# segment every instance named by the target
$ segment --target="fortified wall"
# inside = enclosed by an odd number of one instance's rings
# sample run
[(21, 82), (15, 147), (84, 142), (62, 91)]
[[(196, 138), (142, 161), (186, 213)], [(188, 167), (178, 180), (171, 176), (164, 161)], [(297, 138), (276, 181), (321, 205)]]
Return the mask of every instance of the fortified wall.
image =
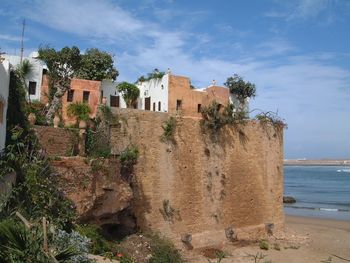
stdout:
[(203, 130), (198, 119), (176, 117), (177, 122), (173, 141), (161, 141), (163, 131), (162, 126), (169, 118), (169, 114), (132, 110), (120, 110), (115, 112), (120, 117), (120, 126), (111, 128), (111, 139), (112, 153), (117, 154), (130, 145), (136, 146), (140, 152), (134, 172), (134, 193), (133, 210), (139, 227), (143, 230), (148, 229), (157, 230), (180, 243), (183, 238), (192, 239), (191, 246), (198, 247), (220, 244), (229, 240), (233, 233), (239, 239), (253, 239), (265, 237), (268, 231), (277, 231), (283, 227), (284, 220), (283, 205), (283, 135), (279, 133), (271, 126), (252, 121), (235, 127), (225, 126), (219, 133), (210, 136), (210, 131)]

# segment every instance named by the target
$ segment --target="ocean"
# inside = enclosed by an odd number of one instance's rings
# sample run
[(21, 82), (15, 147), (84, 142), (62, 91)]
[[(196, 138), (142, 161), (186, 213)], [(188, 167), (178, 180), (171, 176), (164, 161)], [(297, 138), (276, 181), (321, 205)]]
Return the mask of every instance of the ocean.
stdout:
[(284, 186), (285, 196), (291, 196), (296, 199), (296, 203), (292, 204), (285, 204), (285, 213), (291, 215), (307, 216), (312, 217), (346, 220), (350, 220), (350, 166), (284, 166)]

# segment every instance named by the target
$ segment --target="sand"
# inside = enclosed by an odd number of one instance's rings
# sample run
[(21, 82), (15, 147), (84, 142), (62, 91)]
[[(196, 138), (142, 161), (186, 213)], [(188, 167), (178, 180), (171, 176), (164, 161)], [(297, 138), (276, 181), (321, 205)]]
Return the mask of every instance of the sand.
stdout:
[[(342, 262), (350, 262), (350, 221), (343, 221), (303, 217), (291, 216), (286, 216), (286, 235), (281, 235), (278, 239), (272, 238), (268, 241), (269, 245), (269, 250), (261, 250), (258, 243), (245, 245), (242, 247), (235, 245), (226, 245), (220, 248), (228, 256), (221, 261), (223, 263), (233, 262), (237, 263), (242, 262), (258, 262), (263, 263), (267, 262), (290, 263), (298, 263), (329, 262), (333, 263)], [(208, 259), (200, 255), (200, 251), (193, 251), (190, 253), (185, 253), (188, 262), (208, 262)], [(262, 259), (255, 261), (254, 256), (262, 255)], [(217, 259), (210, 259), (210, 262), (218, 262)]]

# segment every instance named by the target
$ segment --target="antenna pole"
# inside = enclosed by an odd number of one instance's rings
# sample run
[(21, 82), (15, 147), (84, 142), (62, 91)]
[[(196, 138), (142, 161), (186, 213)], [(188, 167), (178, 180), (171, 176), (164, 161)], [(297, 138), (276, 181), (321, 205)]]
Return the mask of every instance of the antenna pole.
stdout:
[(24, 37), (25, 23), (25, 19), (23, 19), (22, 30), (21, 45), (20, 59), (20, 63), (22, 63), (23, 56), (24, 46)]

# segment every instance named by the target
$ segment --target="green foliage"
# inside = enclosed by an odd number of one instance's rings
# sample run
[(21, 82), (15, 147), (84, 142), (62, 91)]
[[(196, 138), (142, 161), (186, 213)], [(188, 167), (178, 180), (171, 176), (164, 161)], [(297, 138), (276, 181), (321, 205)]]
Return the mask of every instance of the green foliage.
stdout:
[(26, 98), (26, 91), (18, 75), (13, 71), (11, 71), (10, 74), (9, 97), (8, 97), (7, 120), (7, 136), (6, 140), (7, 144), (11, 142), (11, 134), (10, 130), (12, 130), (16, 126), (21, 126), (25, 131), (28, 127), (28, 121), (25, 114)]
[(136, 83), (139, 82), (143, 82), (148, 81), (152, 79), (161, 79), (165, 74), (165, 72), (159, 71), (157, 68), (155, 69), (150, 73), (148, 73), (147, 77), (142, 76), (138, 78), (138, 81), (137, 79)]
[(49, 70), (49, 77), (56, 83), (61, 81), (67, 78), (74, 77), (76, 73), (80, 68), (81, 64), (81, 56), (79, 48), (75, 46), (71, 47), (72, 48), (66, 47), (62, 48), (60, 51), (56, 51), (54, 48), (50, 48), (48, 45), (44, 47), (39, 47), (38, 53), (39, 53), (38, 59), (44, 61), (47, 66)]
[(119, 157), (120, 163), (121, 161), (122, 166), (131, 166), (135, 164), (136, 164), (139, 152), (137, 148), (138, 147), (133, 146), (129, 146), (122, 152), (121, 153)]
[(162, 137), (161, 135), (161, 140), (165, 142), (168, 141), (174, 140), (174, 134), (176, 127), (177, 121), (175, 117), (171, 116), (168, 120), (164, 122), (162, 126), (163, 132)]
[(116, 120), (116, 118), (113, 114), (110, 107), (106, 105), (102, 105), (102, 104), (98, 106), (99, 113), (100, 111), (102, 115), (100, 118), (102, 119), (98, 120), (99, 121), (104, 121), (110, 123)]
[(269, 250), (269, 243), (267, 241), (263, 240), (261, 241), (260, 241), (259, 245), (260, 249), (267, 250)]
[(105, 239), (101, 233), (102, 233), (102, 231), (100, 227), (96, 225), (89, 225), (83, 224), (85, 225), (78, 225), (76, 229), (81, 235), (85, 236), (90, 239), (90, 250), (89, 248), (90, 253), (97, 255), (101, 255), (106, 253), (107, 252), (113, 251), (113, 243), (110, 242)]
[(244, 81), (242, 77), (236, 74), (233, 75), (235, 76), (227, 78), (226, 82), (223, 84), (230, 89), (230, 93), (235, 94), (241, 103), (244, 103), (245, 98), (254, 98), (256, 95), (256, 89), (255, 84), (253, 84), (249, 82)]
[(32, 71), (33, 67), (29, 60), (25, 59), (24, 59), (21, 64), (19, 64), (16, 70), (16, 71), (18, 75), (22, 80), (23, 82), (24, 87), (25, 85), (25, 77)]
[(279, 117), (276, 113), (270, 111), (268, 112), (263, 112), (256, 115), (255, 118), (257, 120), (263, 125), (271, 124), (272, 125), (277, 129), (280, 130), (284, 130), (282, 129), (287, 128), (287, 124), (284, 121), (284, 120)]
[(89, 251), (89, 247), (90, 239), (84, 235), (80, 234), (80, 233), (73, 230), (69, 233), (65, 231), (61, 230), (57, 230), (53, 236), (52, 245), (59, 251), (63, 251), (68, 248), (74, 253), (69, 259), (69, 263), (88, 263), (93, 262), (86, 257)]
[(78, 256), (83, 256), (84, 251), (79, 250), (79, 247), (71, 245), (76, 243), (72, 242), (59, 246), (51, 239), (49, 234), (48, 247), (49, 249), (46, 253), (43, 248), (43, 236), (42, 229), (34, 224), (29, 231), (24, 225), (12, 220), (5, 220), (0, 223), (0, 262), (14, 262), (44, 263), (65, 262), (69, 262), (73, 263), (78, 262), (92, 262), (90, 261), (75, 261), (74, 259)]
[(33, 100), (35, 101), (27, 102), (25, 110), (27, 115), (31, 113), (34, 113), (36, 117), (36, 124), (39, 125), (44, 125), (46, 124), (45, 113), (45, 104), (44, 104), (39, 101)]
[(219, 130), (226, 125), (245, 124), (245, 115), (241, 114), (234, 113), (234, 109), (233, 104), (229, 104), (222, 109), (220, 104), (215, 101), (213, 101), (210, 105), (206, 107), (202, 107), (201, 112), (203, 120), (201, 121), (202, 127), (206, 128), (215, 133)]
[(81, 64), (79, 69), (76, 74), (78, 78), (93, 80), (98, 80), (100, 81), (104, 79), (111, 79), (115, 80), (119, 74), (113, 64), (113, 56), (108, 53), (100, 50), (96, 48), (91, 48), (86, 50), (85, 54), (81, 55)]
[(91, 109), (89, 105), (85, 103), (79, 102), (75, 102), (73, 103), (72, 103), (67, 106), (67, 110), (68, 116), (75, 116), (79, 122), (81, 120), (85, 121), (89, 120), (89, 114), (91, 113)]
[(3, 208), (0, 212), (0, 219), (10, 215), (15, 211), (19, 211), (31, 219), (39, 218), (43, 216), (47, 217), (50, 222), (54, 222), (57, 226), (69, 229), (75, 218), (75, 210), (71, 202), (63, 196), (57, 187), (58, 184), (57, 179), (50, 167), (49, 161), (43, 154), (39, 148), (35, 134), (31, 132), (25, 135), (23, 129), (17, 127), (12, 130), (12, 142), (7, 146), (4, 154), (1, 158), (1, 171), (4, 166), (16, 172), (17, 176), (16, 180), (16, 184), (13, 188), (11, 194)]
[(124, 100), (125, 101), (128, 108), (132, 108), (136, 106), (137, 100), (140, 94), (140, 90), (138, 89), (136, 85), (126, 82), (121, 82), (117, 87), (118, 91), (121, 92)]
[(157, 234), (150, 234), (149, 236), (151, 239), (151, 244), (150, 244), (152, 252), (152, 257), (149, 262), (150, 263), (179, 263), (184, 262), (179, 252), (169, 240)]

